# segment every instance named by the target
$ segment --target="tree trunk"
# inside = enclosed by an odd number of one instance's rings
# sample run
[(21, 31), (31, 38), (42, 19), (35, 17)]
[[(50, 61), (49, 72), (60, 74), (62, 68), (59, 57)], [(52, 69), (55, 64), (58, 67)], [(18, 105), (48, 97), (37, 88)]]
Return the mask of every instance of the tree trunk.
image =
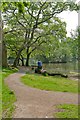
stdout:
[(7, 61), (7, 49), (4, 41), (2, 41), (2, 67), (7, 67), (8, 66)]
[(22, 58), (22, 66), (24, 66), (24, 58)]
[(29, 60), (30, 54), (29, 53), (29, 49), (28, 47), (26, 52), (27, 56), (26, 61), (26, 66), (29, 66)]
[(1, 44), (0, 49), (0, 59), (1, 57), (0, 62), (1, 65), (0, 66), (5, 67), (9, 66), (7, 64), (7, 50), (6, 45), (4, 41), (3, 27), (3, 22), (1, 16), (1, 10), (0, 13), (0, 46)]
[(16, 67), (17, 67), (19, 60), (19, 56), (17, 56), (14, 61), (13, 66)]
[(22, 47), (18, 52), (17, 56), (14, 61), (13, 66), (16, 67), (17, 67), (18, 63), (21, 53), (24, 48)]
[(29, 59), (30, 55), (28, 53), (27, 55), (26, 62), (26, 66), (29, 66)]
[(20, 59), (18, 59), (18, 66), (20, 66), (19, 61), (20, 63)]
[(20, 59), (22, 63), (22, 66), (24, 66), (24, 58), (21, 54), (21, 58)]
[(22, 66), (24, 66), (24, 59), (22, 59)]

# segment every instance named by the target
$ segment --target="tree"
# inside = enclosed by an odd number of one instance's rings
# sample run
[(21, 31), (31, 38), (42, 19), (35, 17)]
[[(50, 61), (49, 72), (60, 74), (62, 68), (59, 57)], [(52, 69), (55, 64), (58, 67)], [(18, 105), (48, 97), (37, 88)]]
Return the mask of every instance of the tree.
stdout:
[[(66, 37), (65, 35), (66, 33), (65, 32), (65, 28), (63, 32), (64, 33), (65, 33), (63, 38), (64, 39), (60, 38), (62, 39), (58, 39), (59, 37), (57, 34), (57, 39), (55, 40), (52, 40), (53, 43), (51, 44), (48, 43), (48, 47), (47, 45), (43, 47), (45, 49), (42, 49), (43, 53), (42, 51), (42, 56), (39, 57), (44, 61), (43, 56), (42, 58), (43, 54), (44, 54), (46, 58), (45, 60), (47, 61), (54, 62), (62, 62), (75, 61), (79, 60), (79, 31), (78, 33), (79, 29), (77, 28), (75, 32), (73, 33), (75, 34), (71, 33), (71, 37)], [(53, 37), (51, 38), (53, 39)], [(47, 52), (44, 52), (45, 51)]]
[(0, 62), (2, 67), (7, 67), (8, 66), (7, 61), (7, 51), (6, 44), (4, 40), (4, 36), (3, 27), (3, 23), (1, 14), (1, 10), (0, 13), (0, 27), (1, 25), (0, 30), (0, 51), (1, 61)]
[(78, 51), (79, 47), (78, 45), (79, 43), (79, 28), (78, 26), (74, 32), (74, 33), (75, 34), (71, 33), (71, 39), (72, 39), (71, 43), (71, 47), (72, 59), (74, 60), (78, 60), (79, 55), (78, 57), (79, 49)]
[[(24, 33), (23, 33), (23, 30), (21, 30), (20, 26), (14, 26), (14, 28), (13, 28), (13, 26), (12, 27), (13, 29), (10, 30), (10, 31), (8, 30), (9, 28), (8, 27), (4, 29), (5, 32), (4, 33), (5, 33), (5, 42), (6, 42), (6, 45), (8, 50), (8, 57), (14, 57), (15, 58), (17, 56), (19, 50), (19, 51), (23, 43), (24, 40)], [(24, 65), (24, 62), (23, 62), (23, 55), (22, 54), (20, 54), (18, 62), (17, 62), (17, 66), (19, 64), (19, 60), (21, 60), (22, 61), (22, 65)], [(7, 31), (9, 31), (8, 33)], [(14, 29), (14, 28), (16, 28)]]
[[(45, 28), (47, 28), (45, 24), (50, 25), (51, 21), (53, 24), (54, 16), (55, 18), (57, 13), (58, 14), (65, 10), (69, 9), (72, 10), (77, 10), (78, 8), (78, 6), (72, 2), (48, 2), (44, 1), (46, 2), (35, 2), (37, 3), (31, 2), (26, 2), (20, 3), (22, 2), (17, 3), (13, 2), (15, 3), (9, 3), (7, 4), (6, 2), (6, 7), (4, 7), (4, 12), (5, 10), (8, 16), (9, 16), (8, 20), (9, 24), (11, 20), (13, 21), (15, 19), (17, 25), (21, 25), (19, 26), (23, 27), (25, 35), (25, 39), (19, 50), (18, 50), (16, 58), (14, 62), (14, 66), (16, 66), (20, 57), (22, 51), (26, 48), (26, 66), (30, 65), (29, 64), (29, 59), (31, 54), (40, 46), (45, 43), (46, 43), (46, 39), (48, 38), (45, 37), (51, 33), (51, 29), (45, 33)], [(48, 39), (47, 41), (49, 42)], [(14, 25), (14, 22), (13, 23)]]

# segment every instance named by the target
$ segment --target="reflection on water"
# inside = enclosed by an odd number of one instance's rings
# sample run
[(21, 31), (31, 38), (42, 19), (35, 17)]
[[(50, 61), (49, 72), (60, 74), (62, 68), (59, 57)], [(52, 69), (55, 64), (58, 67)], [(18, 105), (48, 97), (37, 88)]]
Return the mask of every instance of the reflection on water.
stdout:
[(47, 70), (47, 71), (51, 73), (55, 72), (56, 73), (60, 73), (69, 74), (71, 72), (78, 72), (78, 62), (74, 63), (56, 63), (58, 64), (55, 63), (43, 64), (43, 68)]

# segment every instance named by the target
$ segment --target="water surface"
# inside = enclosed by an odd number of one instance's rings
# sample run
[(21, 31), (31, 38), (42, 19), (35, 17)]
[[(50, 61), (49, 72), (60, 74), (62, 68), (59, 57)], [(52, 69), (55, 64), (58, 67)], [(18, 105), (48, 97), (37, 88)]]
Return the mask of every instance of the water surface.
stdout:
[(43, 64), (43, 68), (47, 70), (47, 71), (51, 73), (56, 72), (54, 73), (59, 73), (70, 74), (68, 73), (72, 72), (78, 73), (78, 68), (79, 70), (78, 66), (78, 62), (74, 62), (70, 63), (55, 63)]

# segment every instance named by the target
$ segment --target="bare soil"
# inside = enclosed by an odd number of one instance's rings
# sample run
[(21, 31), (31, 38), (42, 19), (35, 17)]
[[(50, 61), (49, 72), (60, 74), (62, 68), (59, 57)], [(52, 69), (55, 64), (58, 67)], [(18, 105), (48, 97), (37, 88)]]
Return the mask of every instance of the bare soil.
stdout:
[[(16, 107), (14, 112), (13, 114), (13, 118), (55, 118), (55, 112), (57, 112), (58, 111), (56, 107), (56, 105), (67, 103), (65, 104), (78, 104), (78, 94), (70, 93), (59, 92), (49, 91), (41, 90), (27, 86), (20, 82), (20, 77), (24, 76), (25, 74), (26, 68), (21, 68), (19, 72), (12, 74), (5, 79), (6, 84), (10, 87), (11, 90), (13, 90), (15, 95), (16, 95), (17, 101), (15, 103), (15, 107)], [(31, 69), (30, 68), (28, 69), (27, 70), (27, 71)]]

